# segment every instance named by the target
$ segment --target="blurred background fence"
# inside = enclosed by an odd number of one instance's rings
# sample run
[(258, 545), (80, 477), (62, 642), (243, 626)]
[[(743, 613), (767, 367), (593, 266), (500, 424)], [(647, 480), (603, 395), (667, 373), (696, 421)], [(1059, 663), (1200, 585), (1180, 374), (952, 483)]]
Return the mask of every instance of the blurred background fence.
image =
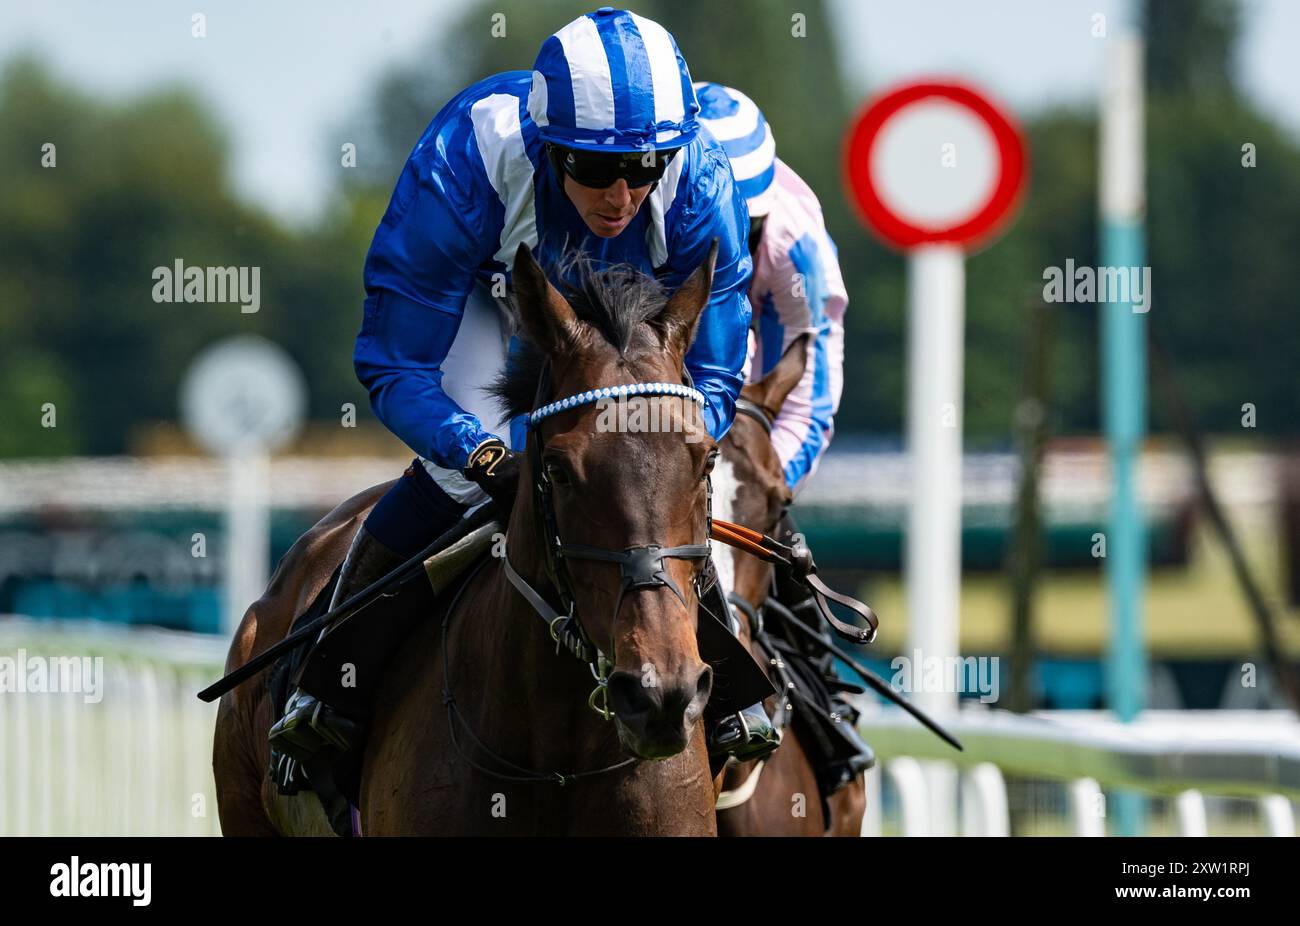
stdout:
[(960, 834), (978, 836), (1047, 835), (1102, 836), (1115, 833), (1108, 827), (1107, 800), (1119, 788), (1150, 797), (1145, 832), (1149, 835), (1206, 836), (1296, 836), (1295, 814), (1300, 798), (1300, 723), (1291, 711), (1145, 711), (1137, 723), (1123, 724), (1104, 711), (1047, 711), (1024, 715), (970, 707), (945, 725), (964, 742), (965, 751), (958, 755), (897, 710), (871, 711), (858, 726), (879, 754), (877, 767), (868, 773), (869, 811), (863, 826), (864, 835), (932, 836), (927, 778), (918, 760), (937, 760), (960, 769)]
[[(962, 835), (1105, 835), (1107, 792), (1119, 786), (1154, 796), (1149, 832), (1173, 835), (1295, 835), (1295, 803), (1300, 797), (1300, 723), (1290, 711), (1148, 711), (1137, 726), (1120, 724), (1100, 711), (1040, 712), (1027, 717), (971, 706), (947, 724), (967, 748), (959, 757), (898, 710), (868, 706), (859, 728), (877, 751), (878, 765), (869, 775), (869, 808), (863, 835), (929, 835), (927, 781), (917, 760), (958, 761), (962, 777), (959, 805)], [(0, 702), (0, 835), (218, 835), (210, 764), (214, 708), (192, 696), (220, 673), (226, 642), (206, 634), (120, 628), (100, 622), (70, 621), (49, 622), (10, 618), (0, 622), (0, 652), (22, 652), (25, 657), (102, 660), (98, 696), (86, 691), (8, 694)]]
[(9, 659), (87, 659), (96, 679), (83, 678), (82, 691), (6, 692), (0, 702), (0, 835), (219, 835), (211, 765), (212, 732), (217, 706), (199, 702), (193, 695), (218, 675), (225, 660), (226, 641), (211, 635), (119, 627), (95, 621), (32, 621), (11, 617), (0, 621), (0, 649)]

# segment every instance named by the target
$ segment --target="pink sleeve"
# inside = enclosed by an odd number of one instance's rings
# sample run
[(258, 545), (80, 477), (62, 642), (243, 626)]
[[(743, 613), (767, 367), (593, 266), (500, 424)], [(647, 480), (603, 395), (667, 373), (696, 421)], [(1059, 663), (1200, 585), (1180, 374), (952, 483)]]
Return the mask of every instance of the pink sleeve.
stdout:
[[(804, 374), (784, 404), (773, 427), (773, 441), (791, 486), (796, 488), (811, 474), (833, 435), (833, 418), (842, 396), (844, 343), (843, 320), (848, 301), (834, 246), (820, 221), (820, 209), (814, 199), (770, 216), (755, 271), (755, 290), (763, 295), (753, 298), (755, 314), (761, 313), (762, 323), (781, 325), (781, 352), (803, 333), (812, 334)], [(766, 371), (760, 357), (755, 358), (749, 379), (757, 379)]]

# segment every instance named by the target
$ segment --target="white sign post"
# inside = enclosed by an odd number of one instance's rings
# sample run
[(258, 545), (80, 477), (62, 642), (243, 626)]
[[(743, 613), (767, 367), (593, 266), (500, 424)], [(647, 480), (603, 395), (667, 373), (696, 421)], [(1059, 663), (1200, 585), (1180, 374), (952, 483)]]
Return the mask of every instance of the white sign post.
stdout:
[(258, 336), (240, 336), (221, 341), (199, 353), (185, 376), (180, 395), (182, 418), (189, 432), (202, 447), (226, 460), (228, 487), (225, 538), (225, 578), (222, 609), (222, 631), (233, 634), (248, 606), (263, 594), (268, 580), (270, 525), (270, 454), (293, 439), (302, 424), (306, 402), (306, 391), (300, 369), (280, 347)]
[[(1010, 122), (982, 96), (960, 85), (925, 83), (901, 87), (870, 104), (854, 123), (846, 150), (845, 172), (864, 223), (908, 256), (908, 374), (907, 439), (911, 477), (904, 559), (909, 641), (904, 656), (911, 665), (911, 701), (938, 717), (957, 709), (959, 677), (930, 671), (931, 664), (946, 667), (959, 652), (965, 255), (1003, 224), (1018, 199), (1024, 168), (1023, 142)], [(955, 833), (957, 777), (951, 765), (928, 761), (923, 765), (928, 787), (931, 835), (951, 835)]]

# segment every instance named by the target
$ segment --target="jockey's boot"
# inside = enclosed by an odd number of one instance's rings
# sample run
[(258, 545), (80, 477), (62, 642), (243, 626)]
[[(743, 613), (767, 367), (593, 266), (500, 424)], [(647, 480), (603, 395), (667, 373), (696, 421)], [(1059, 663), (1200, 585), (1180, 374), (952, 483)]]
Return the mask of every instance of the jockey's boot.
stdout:
[[(780, 745), (782, 733), (774, 727), (762, 703), (757, 702), (740, 711), (720, 718), (713, 724), (708, 737), (708, 746), (711, 757), (718, 758), (729, 755), (741, 762), (765, 758)], [(739, 636), (739, 625), (722, 592), (721, 583), (714, 581), (705, 594), (707, 601), (701, 603), (715, 614), (721, 615), (733, 634)]]
[(763, 759), (776, 749), (781, 743), (782, 735), (773, 725), (760, 701), (737, 713), (722, 718), (714, 727), (709, 739), (709, 751), (712, 756), (729, 755), (740, 761)]
[[(355, 704), (346, 709), (336, 707), (307, 691), (300, 684), (288, 698), (284, 714), (271, 728), (268, 735), (273, 750), (301, 762), (314, 758), (328, 748), (340, 753), (349, 752), (359, 744), (364, 734), (364, 714)], [(380, 543), (363, 525), (359, 528), (345, 560), (329, 606), (332, 610), (355, 594), (401, 565), (404, 559)], [(346, 652), (335, 653), (353, 664), (353, 683), (368, 683), (373, 692), (373, 676), (378, 674), (383, 655), (372, 651), (383, 645), (381, 641), (363, 641), (357, 631), (366, 617), (359, 613), (322, 632), (321, 641), (336, 635), (352, 638), (338, 647)]]

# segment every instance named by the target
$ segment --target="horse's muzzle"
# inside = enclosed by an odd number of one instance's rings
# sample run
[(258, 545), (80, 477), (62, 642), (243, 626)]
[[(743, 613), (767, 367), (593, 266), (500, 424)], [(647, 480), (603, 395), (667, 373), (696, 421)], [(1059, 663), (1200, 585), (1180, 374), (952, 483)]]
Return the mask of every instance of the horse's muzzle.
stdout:
[(614, 713), (621, 741), (630, 750), (643, 759), (664, 759), (680, 753), (690, 740), (694, 726), (702, 714), (710, 696), (713, 678), (711, 667), (702, 663), (696, 668), (682, 672), (676, 678), (668, 679), (651, 672), (636, 673), (623, 670), (612, 671), (608, 680), (609, 703)]

